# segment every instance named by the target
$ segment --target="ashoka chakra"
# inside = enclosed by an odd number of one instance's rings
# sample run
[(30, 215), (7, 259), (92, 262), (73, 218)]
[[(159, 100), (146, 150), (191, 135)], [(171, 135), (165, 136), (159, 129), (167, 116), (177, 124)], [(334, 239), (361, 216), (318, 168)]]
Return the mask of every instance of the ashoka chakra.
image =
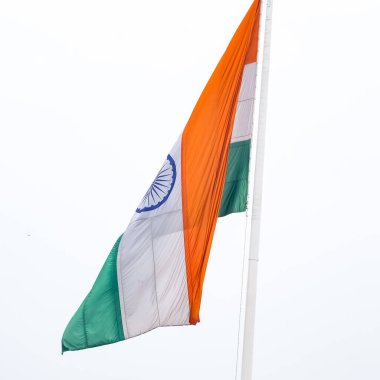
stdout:
[(169, 154), (163, 166), (157, 175), (152, 184), (146, 193), (136, 211), (138, 213), (149, 211), (156, 209), (166, 202), (169, 197), (172, 190), (174, 186), (176, 179), (176, 166), (174, 160)]

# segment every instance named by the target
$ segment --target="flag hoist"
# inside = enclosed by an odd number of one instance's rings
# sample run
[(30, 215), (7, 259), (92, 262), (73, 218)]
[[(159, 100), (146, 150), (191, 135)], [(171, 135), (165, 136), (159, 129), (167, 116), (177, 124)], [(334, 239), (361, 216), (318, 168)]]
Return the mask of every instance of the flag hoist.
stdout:
[[(62, 340), (62, 351), (73, 351), (113, 343), (139, 335), (161, 326), (185, 325), (198, 323), (203, 283), (217, 219), (226, 215), (247, 210), (248, 186), (254, 188), (253, 201), (249, 201), (252, 217), (251, 250), (249, 262), (257, 260), (259, 201), (261, 197), (261, 186), (263, 135), (265, 120), (265, 103), (267, 72), (264, 47), (264, 62), (259, 63), (263, 73), (258, 75), (258, 63), (259, 25), (267, 20), (260, 15), (260, 0), (255, 0), (242, 21), (202, 93), (182, 133), (165, 159), (157, 175), (138, 206), (126, 230), (117, 240), (107, 258), (91, 290), (65, 329)], [(255, 283), (255, 266), (249, 265), (247, 311), (245, 330), (253, 329), (251, 282)], [(244, 355), (251, 355), (250, 334), (244, 337)], [(258, 92), (255, 85), (258, 79), (261, 91), (260, 111), (255, 103)]]

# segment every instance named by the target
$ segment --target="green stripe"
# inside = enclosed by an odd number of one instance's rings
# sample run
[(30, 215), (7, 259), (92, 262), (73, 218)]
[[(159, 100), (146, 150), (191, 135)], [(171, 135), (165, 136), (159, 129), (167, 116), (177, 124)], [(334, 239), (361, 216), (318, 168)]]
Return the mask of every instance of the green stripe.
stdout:
[(251, 140), (247, 140), (245, 141), (232, 143), (230, 146), (226, 178), (219, 215), (221, 217), (232, 213), (243, 212), (246, 210), (248, 187), (248, 174), (249, 164), (250, 144)]
[(70, 321), (64, 332), (62, 340), (62, 352), (78, 350), (118, 342), (125, 339), (124, 337), (121, 316), (116, 266), (118, 249), (122, 236), (120, 236), (111, 251), (96, 280), (90, 292)]

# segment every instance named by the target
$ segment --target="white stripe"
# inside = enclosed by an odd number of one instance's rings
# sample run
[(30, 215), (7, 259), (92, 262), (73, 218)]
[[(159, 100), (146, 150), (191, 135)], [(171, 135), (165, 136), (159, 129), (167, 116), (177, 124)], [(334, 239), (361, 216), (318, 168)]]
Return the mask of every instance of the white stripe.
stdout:
[(158, 208), (150, 211), (135, 214), (120, 242), (118, 254), (118, 272), (119, 292), (123, 326), (125, 338), (132, 337), (148, 331), (160, 326), (179, 325), (189, 324), (189, 311), (182, 214), (181, 169), (181, 136), (170, 153), (176, 164), (176, 181), (167, 201)]
[(253, 113), (254, 97), (256, 81), (256, 75), (257, 65), (256, 62), (247, 64), (244, 67), (241, 86), (239, 95), (232, 136), (231, 143), (250, 139), (252, 134), (251, 127), (253, 119)]
[[(157, 208), (153, 210), (135, 214), (123, 236), (119, 245), (117, 265), (119, 292), (123, 329), (126, 339), (143, 333), (160, 326), (179, 325), (189, 324), (189, 310), (185, 256), (182, 211), (181, 172), (181, 136), (174, 146), (170, 154), (174, 159), (176, 166), (176, 181), (167, 201)], [(244, 69), (231, 142), (243, 141), (251, 138), (250, 126), (252, 121), (256, 73), (256, 62), (244, 66)]]

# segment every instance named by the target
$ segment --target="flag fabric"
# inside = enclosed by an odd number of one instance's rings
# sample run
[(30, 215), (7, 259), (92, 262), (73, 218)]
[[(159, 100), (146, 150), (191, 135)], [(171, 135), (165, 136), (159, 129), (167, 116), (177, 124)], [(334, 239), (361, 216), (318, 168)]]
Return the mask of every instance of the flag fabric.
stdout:
[(62, 340), (62, 351), (73, 351), (113, 343), (139, 335), (161, 326), (187, 325), (199, 323), (199, 312), (202, 294), (202, 288), (217, 218), (231, 213), (246, 211), (249, 159), (256, 73), (260, 1), (255, 0), (241, 23), (201, 95), (183, 132), (167, 156), (155, 179), (138, 206), (126, 230), (115, 243), (91, 290), (66, 327)]

